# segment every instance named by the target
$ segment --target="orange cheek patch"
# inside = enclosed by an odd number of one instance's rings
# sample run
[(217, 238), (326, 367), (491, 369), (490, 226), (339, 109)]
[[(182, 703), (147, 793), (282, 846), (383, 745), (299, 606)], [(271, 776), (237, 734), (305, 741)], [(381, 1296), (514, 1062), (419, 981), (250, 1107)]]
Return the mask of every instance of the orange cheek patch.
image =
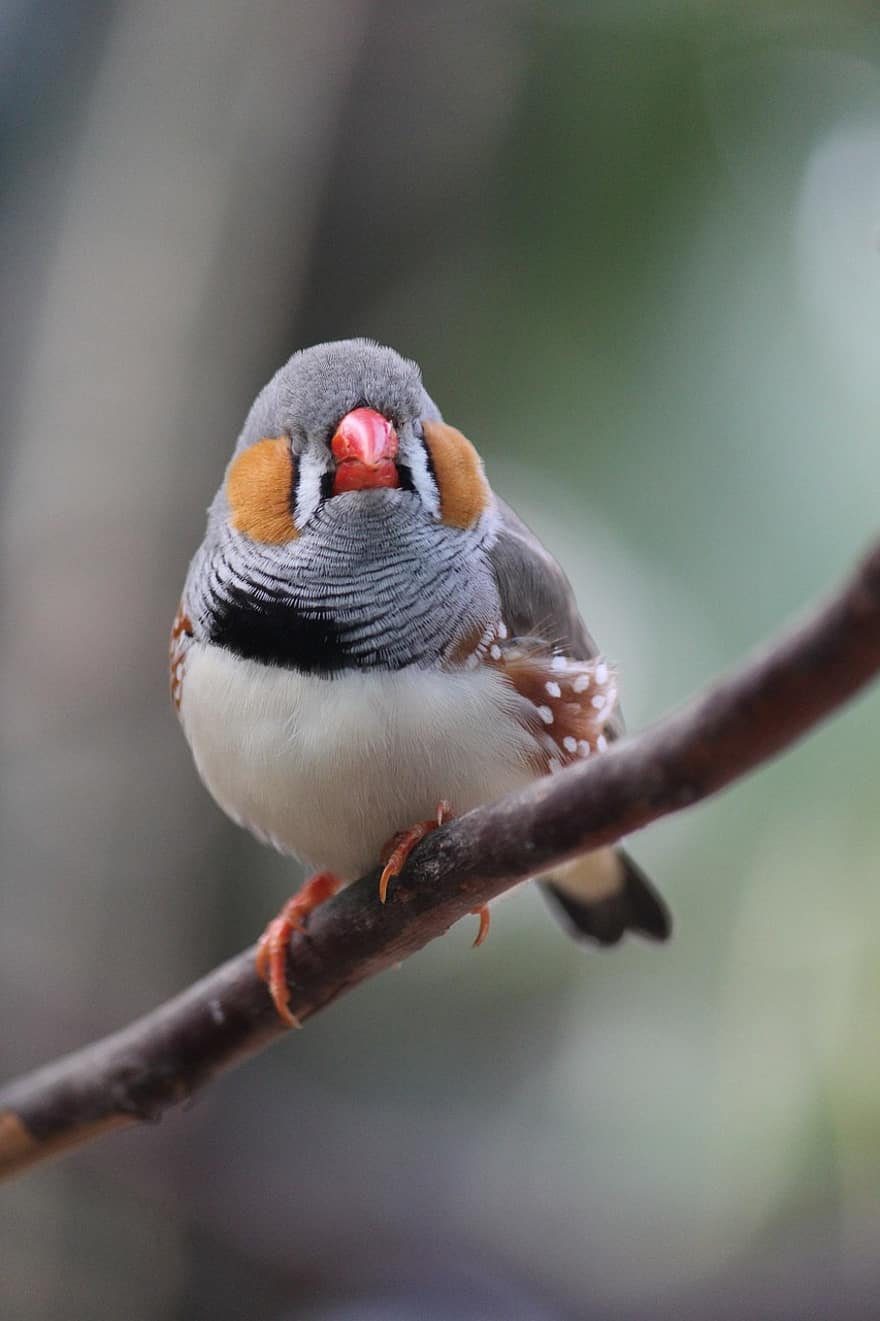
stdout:
[(282, 544), (300, 535), (291, 514), (291, 507), (294, 473), (294, 463), (287, 437), (261, 439), (242, 452), (233, 462), (227, 478), (226, 489), (233, 526), (257, 541), (272, 544)]
[(424, 437), (432, 461), (440, 498), (441, 518), (444, 523), (462, 529), (472, 526), (489, 505), (491, 496), (479, 456), (470, 441), (458, 429), (443, 423), (425, 420), (423, 424)]

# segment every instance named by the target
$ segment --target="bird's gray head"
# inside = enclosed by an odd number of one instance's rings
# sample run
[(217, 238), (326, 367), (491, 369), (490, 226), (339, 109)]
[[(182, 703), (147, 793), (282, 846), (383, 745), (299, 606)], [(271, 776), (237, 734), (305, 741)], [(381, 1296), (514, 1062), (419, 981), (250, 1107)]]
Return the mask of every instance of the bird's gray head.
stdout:
[(491, 499), (477, 454), (461, 434), (445, 424), (422, 383), (420, 368), (391, 349), (362, 338), (319, 345), (296, 353), (261, 392), (250, 411), (226, 476), (224, 495), (228, 518), (236, 529), (259, 541), (278, 544), (302, 533), (327, 501), (347, 495), (351, 510), (365, 501), (395, 504), (405, 492), (416, 497), (430, 519), (468, 527), (487, 509)]

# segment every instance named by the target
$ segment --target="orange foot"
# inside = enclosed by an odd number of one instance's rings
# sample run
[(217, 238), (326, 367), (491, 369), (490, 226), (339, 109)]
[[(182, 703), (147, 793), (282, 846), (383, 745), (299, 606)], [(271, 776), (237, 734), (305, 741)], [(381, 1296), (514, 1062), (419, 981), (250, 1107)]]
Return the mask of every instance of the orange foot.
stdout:
[(292, 932), (304, 929), (304, 919), (317, 907), (336, 893), (342, 882), (331, 872), (321, 872), (311, 877), (293, 897), (289, 899), (277, 916), (269, 923), (259, 941), (256, 957), (256, 972), (267, 985), (279, 1016), (290, 1027), (300, 1027), (301, 1023), (289, 1009), (290, 994), (287, 982), (287, 963), (288, 943)]
[[(411, 852), (426, 836), (452, 818), (452, 810), (447, 800), (441, 800), (438, 804), (435, 818), (421, 822), (406, 830), (399, 832), (386, 844), (382, 854), (384, 865), (379, 882), (379, 897), (382, 904), (386, 902), (389, 884), (402, 871)], [(490, 924), (489, 905), (484, 905), (471, 911), (480, 918), (478, 933), (474, 943), (475, 948), (481, 945), (488, 936)]]
[(385, 904), (389, 885), (402, 871), (411, 852), (426, 836), (452, 818), (452, 810), (447, 800), (441, 800), (438, 804), (435, 818), (418, 823), (409, 829), (398, 832), (384, 847), (382, 853), (382, 860), (385, 864), (379, 880), (379, 896), (381, 904)]

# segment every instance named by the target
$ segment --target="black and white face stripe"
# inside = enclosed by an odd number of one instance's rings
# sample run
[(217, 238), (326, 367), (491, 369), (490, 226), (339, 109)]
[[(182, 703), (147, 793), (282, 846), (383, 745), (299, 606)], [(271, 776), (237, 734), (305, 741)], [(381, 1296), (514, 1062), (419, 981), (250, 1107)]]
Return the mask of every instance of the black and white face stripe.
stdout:
[(420, 423), (416, 422), (403, 429), (400, 439), (401, 460), (406, 466), (411, 476), (413, 486), (428, 514), (435, 520), (440, 519), (440, 501), (438, 488), (429, 452), (425, 443)]
[(308, 444), (301, 450), (297, 462), (297, 474), (294, 487), (294, 517), (297, 527), (301, 530), (305, 529), (323, 502), (329, 495), (335, 465), (328, 445)]

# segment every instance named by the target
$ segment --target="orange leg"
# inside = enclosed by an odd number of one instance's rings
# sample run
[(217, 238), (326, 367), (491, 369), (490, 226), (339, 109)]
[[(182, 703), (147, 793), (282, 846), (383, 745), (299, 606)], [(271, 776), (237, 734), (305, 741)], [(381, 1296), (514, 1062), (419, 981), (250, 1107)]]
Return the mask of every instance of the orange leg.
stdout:
[(397, 833), (383, 850), (383, 860), (385, 864), (379, 880), (379, 897), (382, 904), (386, 902), (388, 888), (391, 880), (396, 878), (403, 869), (411, 852), (426, 836), (452, 818), (452, 810), (448, 802), (441, 800), (438, 804), (435, 818), (421, 822), (408, 829)]
[(321, 872), (311, 877), (293, 897), (289, 899), (277, 916), (268, 924), (259, 942), (256, 957), (256, 970), (261, 979), (266, 982), (279, 1016), (289, 1027), (301, 1027), (300, 1022), (289, 1009), (290, 994), (287, 983), (287, 955), (289, 938), (293, 932), (303, 929), (305, 919), (313, 910), (335, 894), (342, 882), (330, 872)]
[(478, 933), (473, 943), (473, 948), (477, 948), (483, 944), (489, 934), (490, 924), (490, 912), (489, 905), (487, 904), (471, 910), (473, 915), (477, 915), (480, 919)]

